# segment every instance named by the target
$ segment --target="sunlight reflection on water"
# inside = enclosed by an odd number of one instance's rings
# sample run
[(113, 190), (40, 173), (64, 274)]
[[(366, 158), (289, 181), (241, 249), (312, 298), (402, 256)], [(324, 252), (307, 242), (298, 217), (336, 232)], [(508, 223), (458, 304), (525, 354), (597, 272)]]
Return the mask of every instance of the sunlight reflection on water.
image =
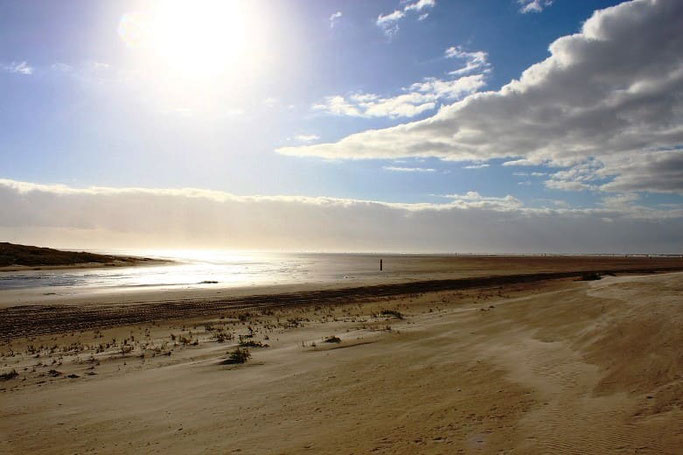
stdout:
[(121, 289), (196, 287), (231, 287), (302, 282), (313, 282), (343, 280), (347, 278), (349, 271), (362, 272), (374, 271), (375, 259), (365, 256), (314, 254), (296, 254), (202, 250), (119, 250), (93, 252), (137, 256), (177, 261), (169, 264), (132, 267), (111, 267), (84, 269), (32, 270), (3, 273), (0, 277), (0, 290), (54, 287), (70, 287), (89, 291)]

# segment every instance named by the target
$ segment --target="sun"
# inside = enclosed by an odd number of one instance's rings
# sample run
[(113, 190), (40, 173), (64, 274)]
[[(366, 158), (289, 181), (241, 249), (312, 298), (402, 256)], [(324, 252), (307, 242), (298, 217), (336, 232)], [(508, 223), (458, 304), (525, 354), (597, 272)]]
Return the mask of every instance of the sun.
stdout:
[(249, 6), (250, 2), (235, 0), (164, 0), (156, 3), (149, 10), (127, 13), (121, 19), (118, 31), (120, 36), (127, 45), (140, 53), (140, 59), (148, 66), (155, 66), (158, 71), (170, 72), (173, 76), (194, 79), (200, 79), (224, 75), (232, 72), (243, 71), (245, 66), (254, 65), (259, 57), (259, 30), (258, 17)]

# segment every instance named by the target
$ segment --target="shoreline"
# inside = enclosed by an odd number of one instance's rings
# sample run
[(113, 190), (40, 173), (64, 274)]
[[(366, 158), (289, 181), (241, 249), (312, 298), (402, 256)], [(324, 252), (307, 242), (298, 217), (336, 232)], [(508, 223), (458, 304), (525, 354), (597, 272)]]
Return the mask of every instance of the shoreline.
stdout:
[[(218, 300), (230, 297), (252, 295), (258, 293), (270, 294), (303, 290), (329, 289), (479, 277), (543, 273), (667, 269), (683, 268), (683, 259), (667, 257), (537, 256), (384, 256), (384, 271), (378, 271), (379, 256), (365, 255), (321, 255), (309, 262), (299, 262), (299, 258), (287, 259), (270, 258), (269, 270), (262, 275), (256, 274), (243, 281), (233, 279), (230, 271), (217, 274), (195, 274), (192, 282), (157, 284), (154, 279), (145, 284), (144, 267), (158, 264), (142, 263), (130, 272), (141, 276), (140, 286), (119, 285), (115, 278), (102, 284), (56, 285), (42, 285), (38, 279), (34, 285), (0, 289), (0, 308), (21, 305), (106, 305), (153, 303), (181, 300)], [(53, 271), (52, 274), (68, 274), (70, 270), (87, 272), (88, 268), (79, 267)], [(291, 275), (276, 268), (291, 265), (301, 268)], [(17, 273), (39, 278), (42, 270), (23, 270)], [(170, 273), (185, 262), (163, 263)], [(101, 267), (91, 270), (106, 270)], [(9, 277), (0, 273), (0, 278)]]
[(271, 292), (253, 293), (264, 288), (240, 289), (245, 294), (226, 297), (222, 296), (212, 299), (197, 297), (157, 301), (140, 301), (126, 304), (58, 305), (22, 305), (0, 308), (0, 341), (8, 341), (15, 337), (22, 337), (63, 333), (72, 331), (101, 329), (154, 322), (201, 317), (215, 316), (226, 311), (262, 310), (271, 308), (300, 307), (315, 305), (332, 305), (352, 301), (373, 301), (410, 295), (481, 289), (563, 280), (579, 280), (591, 281), (594, 274), (601, 276), (654, 274), (683, 272), (683, 266), (673, 267), (589, 270), (501, 275), (440, 280), (433, 280), (322, 288), (312, 285), (295, 287), (291, 291), (278, 293), (279, 288), (275, 286), (268, 288)]

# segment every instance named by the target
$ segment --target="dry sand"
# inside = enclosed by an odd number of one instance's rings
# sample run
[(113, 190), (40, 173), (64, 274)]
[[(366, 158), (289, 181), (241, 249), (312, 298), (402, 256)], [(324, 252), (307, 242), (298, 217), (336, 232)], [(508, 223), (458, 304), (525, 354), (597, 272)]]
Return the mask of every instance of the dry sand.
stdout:
[[(364, 295), (306, 304), (241, 310), (220, 307), (217, 314), (66, 333), (57, 331), (3, 342), (0, 363), (3, 374), (15, 369), (19, 376), (0, 382), (0, 453), (528, 453), (681, 453), (683, 431), (683, 273), (657, 275), (606, 277), (599, 281), (577, 281), (573, 278), (529, 283), (501, 283), (467, 289), (390, 295), (380, 298)], [(252, 359), (244, 365), (220, 365), (242, 335), (242, 340), (269, 344), (268, 348), (251, 348)], [(333, 334), (341, 339), (340, 343), (323, 342)], [(382, 310), (400, 311), (403, 320)]]

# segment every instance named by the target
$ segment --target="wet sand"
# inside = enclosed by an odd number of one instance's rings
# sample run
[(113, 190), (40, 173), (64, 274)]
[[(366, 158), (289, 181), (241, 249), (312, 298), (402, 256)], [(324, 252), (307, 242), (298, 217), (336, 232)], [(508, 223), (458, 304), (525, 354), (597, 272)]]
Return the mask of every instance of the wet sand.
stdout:
[[(517, 275), (558, 274), (565, 273), (574, 274), (593, 271), (610, 273), (683, 270), (683, 257), (611, 256), (485, 256), (463, 255), (459, 256), (413, 255), (383, 255), (340, 254), (336, 255), (308, 255), (315, 263), (309, 266), (312, 273), (304, 278), (281, 283), (267, 283), (248, 285), (230, 285), (224, 283), (176, 287), (155, 286), (110, 289), (86, 287), (82, 290), (66, 286), (43, 287), (23, 289), (0, 289), (0, 309), (19, 305), (67, 305), (90, 306), (140, 304), (178, 302), (213, 302), (257, 295), (273, 295), (347, 288), (358, 288), (382, 285), (402, 284), (431, 281), (461, 280), (467, 278), (484, 278)], [(380, 258), (384, 258), (384, 270), (379, 273), (378, 264)]]
[[(310, 300), (294, 300), (275, 305), (226, 305), (168, 320), (165, 314), (136, 324), (121, 323), (85, 330), (55, 326), (41, 335), (15, 336), (1, 344), (2, 373), (16, 370), (17, 376), (0, 382), (0, 453), (596, 453), (677, 453), (683, 445), (683, 296), (683, 272), (659, 274), (607, 276), (598, 281), (578, 281), (576, 276), (528, 280), (471, 281), (469, 287), (441, 281), (442, 288), (379, 286), (386, 292), (309, 294)], [(253, 358), (244, 365), (220, 364), (240, 341), (269, 345), (249, 348)], [(334, 334), (341, 342), (324, 342)]]

